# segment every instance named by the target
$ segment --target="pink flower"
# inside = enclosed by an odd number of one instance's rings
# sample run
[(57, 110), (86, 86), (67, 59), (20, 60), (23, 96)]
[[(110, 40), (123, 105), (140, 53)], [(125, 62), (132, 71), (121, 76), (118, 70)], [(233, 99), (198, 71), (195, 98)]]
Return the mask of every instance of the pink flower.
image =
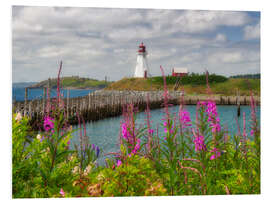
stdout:
[(128, 132), (126, 123), (124, 123), (121, 125), (122, 129), (122, 134), (124, 139), (127, 140), (128, 140)]
[(210, 160), (216, 159), (216, 158), (220, 157), (221, 154), (219, 150), (218, 152), (218, 149), (214, 148), (214, 149), (210, 151), (215, 153), (211, 155)]
[(46, 132), (50, 131), (51, 129), (53, 132), (54, 125), (53, 121), (55, 120), (49, 116), (47, 116), (44, 118), (44, 122), (43, 126)]
[[(174, 130), (173, 128), (171, 129), (170, 129), (169, 133), (172, 134), (173, 134)], [(168, 131), (168, 129), (166, 128), (164, 128), (164, 132), (167, 133)]]
[(63, 189), (61, 188), (59, 193), (64, 197), (65, 195), (65, 193)]
[(194, 140), (195, 147), (195, 151), (206, 151), (206, 145), (204, 143), (204, 137), (202, 136), (197, 136)]
[(184, 110), (182, 112), (182, 109), (179, 113), (180, 123), (181, 123), (183, 128), (185, 128), (192, 125), (191, 122), (190, 115), (188, 111)]
[(150, 129), (147, 131), (151, 134), (155, 133), (154, 132), (154, 129)]
[(254, 134), (254, 130), (253, 129), (250, 131), (250, 135), (253, 136)]
[(211, 129), (212, 127), (212, 131), (213, 133), (220, 132), (221, 128), (220, 124), (218, 123), (213, 122), (211, 123), (210, 124)]
[(220, 123), (220, 118), (218, 116), (216, 105), (214, 101), (210, 101), (206, 102), (198, 102), (199, 105), (204, 106), (206, 107), (205, 112), (207, 113), (208, 119), (207, 121), (211, 124), (209, 124), (212, 129), (212, 131), (213, 133), (220, 132), (221, 128)]
[(215, 159), (215, 155), (211, 155), (210, 160), (211, 160)]
[(195, 138), (194, 139), (193, 141), (195, 145), (195, 149), (196, 153), (198, 151), (204, 151), (208, 150), (206, 148), (206, 146), (204, 142), (204, 136), (198, 134), (198, 133), (196, 134), (194, 129), (192, 129), (193, 134)]
[(133, 150), (132, 151), (133, 154), (136, 154), (140, 147), (140, 139), (138, 139), (136, 144)]
[(168, 132), (167, 128), (164, 128), (164, 132), (167, 133)]
[(121, 160), (117, 160), (117, 167), (118, 167), (122, 164)]

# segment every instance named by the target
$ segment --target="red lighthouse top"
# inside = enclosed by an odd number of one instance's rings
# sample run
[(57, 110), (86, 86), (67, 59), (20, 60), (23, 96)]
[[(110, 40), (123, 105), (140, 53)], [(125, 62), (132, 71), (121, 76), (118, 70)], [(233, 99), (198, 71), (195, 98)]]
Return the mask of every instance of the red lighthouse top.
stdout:
[(144, 42), (142, 42), (139, 47), (139, 48), (138, 52), (141, 53), (145, 53), (146, 49), (145, 51), (146, 48), (143, 43)]

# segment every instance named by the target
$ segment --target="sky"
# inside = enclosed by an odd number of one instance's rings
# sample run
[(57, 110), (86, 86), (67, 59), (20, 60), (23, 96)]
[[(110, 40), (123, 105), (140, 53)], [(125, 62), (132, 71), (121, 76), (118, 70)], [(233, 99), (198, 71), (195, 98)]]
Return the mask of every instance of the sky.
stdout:
[(207, 70), (212, 73), (228, 76), (239, 74), (251, 74), (260, 72), (260, 12), (230, 11), (184, 10), (134, 9), (58, 7), (12, 6), (12, 82), (36, 82), (57, 77), (60, 60), (63, 60), (62, 76), (78, 76), (104, 80), (105, 76), (111, 81), (119, 80), (124, 77), (132, 77), (135, 70), (138, 46), (142, 42), (146, 45), (148, 62), (151, 75), (156, 76), (161, 75), (160, 64), (164, 69), (166, 75), (171, 73), (173, 67), (187, 67), (189, 72), (201, 73)]

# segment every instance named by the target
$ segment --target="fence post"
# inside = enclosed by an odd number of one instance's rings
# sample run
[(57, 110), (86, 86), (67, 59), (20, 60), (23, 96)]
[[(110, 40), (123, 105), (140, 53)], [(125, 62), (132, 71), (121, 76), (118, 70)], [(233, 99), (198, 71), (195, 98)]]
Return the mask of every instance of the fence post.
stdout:
[(24, 116), (26, 116), (27, 112), (26, 113), (27, 109), (28, 97), (28, 89), (26, 86), (25, 91), (25, 98), (24, 111)]
[(69, 118), (69, 102), (70, 104), (69, 99), (70, 95), (70, 91), (71, 90), (67, 89), (67, 101), (66, 108), (67, 114), (67, 118)]

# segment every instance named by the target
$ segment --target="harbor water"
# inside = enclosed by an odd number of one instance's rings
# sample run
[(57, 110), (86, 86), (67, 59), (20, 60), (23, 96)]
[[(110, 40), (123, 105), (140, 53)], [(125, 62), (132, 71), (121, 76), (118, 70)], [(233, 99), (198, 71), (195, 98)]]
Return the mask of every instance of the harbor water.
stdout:
[[(104, 154), (111, 152), (119, 152), (119, 139), (120, 125), (122, 118), (121, 116), (117, 117), (109, 118), (93, 122), (86, 123), (86, 133), (89, 138), (91, 144), (95, 144), (101, 148)], [(221, 121), (221, 125), (227, 127), (229, 133), (233, 136), (237, 133), (237, 127), (236, 123), (237, 115), (237, 106), (231, 105), (218, 105), (217, 108), (219, 116)], [(164, 130), (162, 126), (164, 115), (164, 109), (156, 109), (151, 111), (151, 124), (152, 128), (157, 129), (158, 127), (159, 136), (162, 137), (165, 135)], [(251, 115), (250, 106), (241, 106), (241, 115), (239, 119), (239, 123), (241, 130), (243, 125), (243, 111), (246, 114), (247, 132), (250, 133), (250, 123)], [(145, 126), (146, 120), (146, 114), (143, 112), (141, 112), (136, 114), (136, 121), (137, 127)], [(187, 105), (186, 108), (189, 112), (193, 123), (195, 121), (196, 113), (196, 105)], [(78, 125), (72, 127), (78, 130), (73, 134), (72, 143), (77, 145), (79, 142), (79, 132)], [(177, 115), (180, 106), (173, 106), (169, 108), (172, 114), (176, 113)], [(256, 117), (260, 122), (260, 107), (257, 107)], [(100, 163), (104, 162), (104, 157), (100, 156), (102, 160), (99, 160)]]

